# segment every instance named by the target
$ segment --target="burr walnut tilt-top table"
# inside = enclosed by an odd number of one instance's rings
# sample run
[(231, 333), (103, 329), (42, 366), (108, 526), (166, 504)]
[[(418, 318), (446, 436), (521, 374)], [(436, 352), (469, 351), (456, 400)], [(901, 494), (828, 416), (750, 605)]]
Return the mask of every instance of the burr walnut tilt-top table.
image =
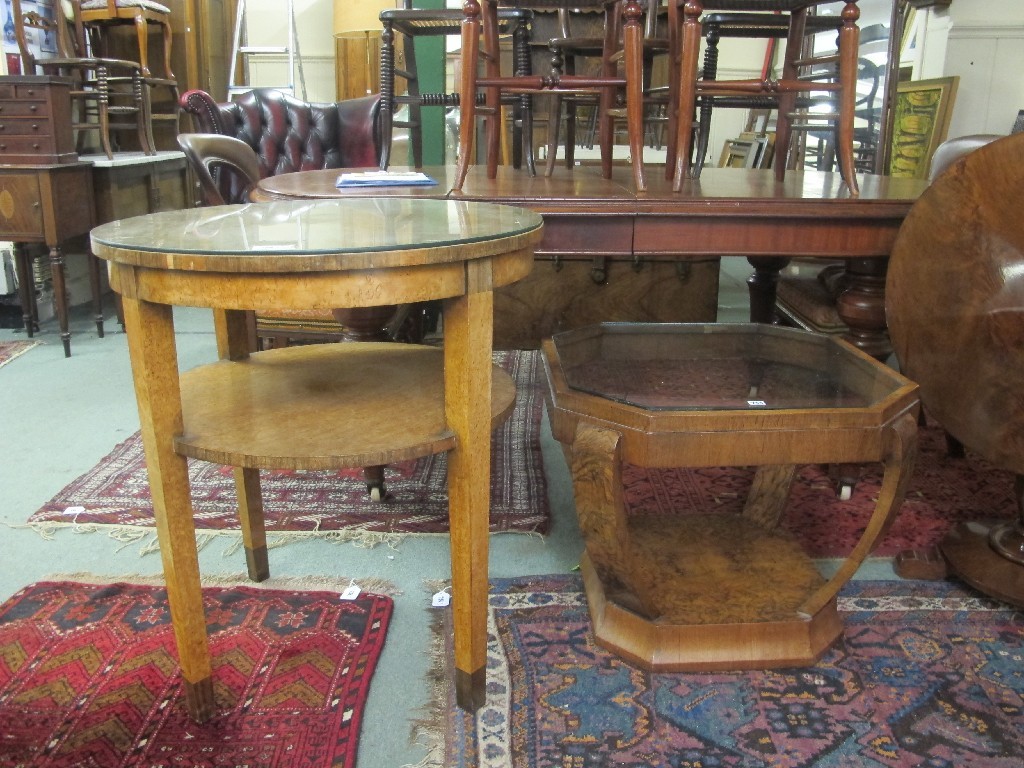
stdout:
[[(843, 341), (803, 331), (756, 325), (602, 324), (560, 334), (545, 343), (552, 432), (570, 454), (576, 505), (587, 550), (581, 564), (595, 633), (599, 642), (639, 664), (657, 670), (719, 670), (812, 664), (842, 632), (835, 596), (881, 537), (903, 499), (916, 451), (917, 386)], [(791, 535), (778, 527), (796, 464), (881, 461), (885, 473), (875, 509), (853, 551), (830, 578), (824, 578)], [(742, 513), (733, 514), (625, 514), (621, 476), (623, 463), (647, 467), (757, 466), (758, 470)]]
[[(258, 473), (260, 468), (329, 468), (377, 465), (448, 451), (456, 684), (459, 705), (471, 710), (482, 704), (485, 676), (490, 440), (491, 425), (508, 415), (514, 402), (514, 383), (491, 363), (492, 289), (522, 278), (532, 267), (532, 251), (543, 230), (540, 216), (520, 208), (469, 202), (367, 198), (216, 207), (150, 214), (100, 226), (91, 233), (95, 254), (108, 261), (112, 287), (121, 295), (164, 571), (189, 712), (199, 722), (214, 714), (212, 671), (203, 611), (186, 456), (234, 466), (244, 540), (251, 574), (268, 576)], [(373, 306), (442, 299), (444, 318), (444, 350), (402, 344), (360, 343), (317, 345), (247, 353), (244, 310)], [(221, 361), (178, 375), (172, 314), (173, 305), (214, 308)]]

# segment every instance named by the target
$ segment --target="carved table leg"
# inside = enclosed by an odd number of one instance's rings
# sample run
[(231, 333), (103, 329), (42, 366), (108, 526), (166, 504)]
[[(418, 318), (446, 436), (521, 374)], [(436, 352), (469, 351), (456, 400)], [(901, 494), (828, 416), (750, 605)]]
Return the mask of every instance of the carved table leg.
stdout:
[(70, 346), (70, 337), (63, 253), (59, 246), (52, 246), (49, 251), (49, 257), (54, 289), (54, 298), (62, 343), (65, 357), (70, 357), (71, 353)]
[(32, 259), (23, 243), (15, 242), (14, 247), (15, 265), (18, 278), (19, 298), (21, 304), (23, 321), (27, 336), (31, 339), (38, 328), (38, 317), (34, 292), (34, 282), (32, 274)]
[(765, 323), (770, 324), (774, 322), (777, 285), (779, 278), (779, 271), (789, 263), (790, 259), (783, 257), (748, 257), (748, 261), (754, 268), (754, 273), (748, 278), (747, 282), (750, 301), (750, 321), (756, 323)]
[(885, 311), (885, 285), (888, 263), (886, 259), (871, 258), (867, 259), (849, 259), (846, 263), (847, 287), (837, 300), (837, 313), (849, 329), (845, 339), (867, 354), (884, 361), (893, 351), (888, 333)]

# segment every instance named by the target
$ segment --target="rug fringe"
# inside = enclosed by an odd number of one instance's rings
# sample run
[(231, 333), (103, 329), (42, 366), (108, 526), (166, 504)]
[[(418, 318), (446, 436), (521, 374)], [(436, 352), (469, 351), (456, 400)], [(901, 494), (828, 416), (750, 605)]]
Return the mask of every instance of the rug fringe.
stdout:
[[(154, 529), (147, 527), (93, 523), (85, 524), (70, 522), (47, 521), (17, 524), (4, 523), (11, 529), (32, 530), (45, 540), (54, 540), (59, 530), (68, 529), (77, 534), (105, 533), (110, 538), (123, 544), (117, 548), (118, 552), (135, 543), (142, 542), (138, 554), (144, 556), (159, 552), (159, 543)], [(348, 543), (361, 548), (372, 549), (381, 544), (396, 550), (407, 534), (369, 531), (354, 529), (327, 531), (287, 531), (267, 533), (267, 549), (279, 548), (295, 542), (313, 539), (341, 543)], [(232, 539), (221, 553), (223, 557), (233, 556), (243, 546), (240, 530), (196, 530), (197, 549), (201, 550), (221, 537), (228, 537)], [(421, 536), (446, 536), (446, 533), (427, 534)]]
[[(262, 582), (252, 582), (246, 573), (239, 572), (230, 574), (200, 575), (202, 587), (218, 587), (241, 586), (272, 590), (325, 591), (341, 593), (354, 582), (362, 591), (394, 598), (404, 594), (393, 582), (377, 577), (369, 578), (326, 576), (292, 576), (272, 577)], [(104, 576), (89, 572), (51, 574), (43, 581), (70, 581), (98, 585), (113, 583), (126, 583), (145, 586), (164, 586), (165, 581), (162, 575), (123, 574)]]
[[(446, 666), (443, 625), (446, 613), (442, 610), (433, 609), (430, 618), (431, 629), (427, 651), (430, 661), (427, 674), (428, 703), (421, 708), (421, 716), (412, 720), (412, 743), (427, 748), (427, 754), (420, 762), (403, 766), (400, 768), (444, 768), (446, 751), (445, 736), (445, 725), (450, 681)], [(424, 584), (431, 595), (451, 585), (449, 580), (425, 580)]]

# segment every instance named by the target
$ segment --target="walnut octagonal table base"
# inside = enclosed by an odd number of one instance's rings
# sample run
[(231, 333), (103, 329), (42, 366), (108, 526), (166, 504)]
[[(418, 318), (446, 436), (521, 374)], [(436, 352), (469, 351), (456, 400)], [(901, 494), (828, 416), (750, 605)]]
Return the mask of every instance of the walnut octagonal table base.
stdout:
[[(657, 671), (728, 670), (812, 665), (843, 632), (836, 596), (888, 528), (903, 499), (916, 451), (917, 386), (845, 342), (805, 332), (754, 325), (650, 324), (608, 323), (557, 335), (543, 346), (549, 381), (548, 402), (553, 434), (563, 445), (571, 465), (577, 514), (587, 549), (581, 564), (595, 637), (600, 644), (641, 667)], [(858, 543), (832, 576), (825, 579), (792, 534), (778, 527), (797, 464), (881, 461), (885, 473), (876, 506)], [(743, 511), (736, 513), (666, 515), (625, 511), (622, 477), (623, 464), (647, 467), (757, 466), (757, 470)]]

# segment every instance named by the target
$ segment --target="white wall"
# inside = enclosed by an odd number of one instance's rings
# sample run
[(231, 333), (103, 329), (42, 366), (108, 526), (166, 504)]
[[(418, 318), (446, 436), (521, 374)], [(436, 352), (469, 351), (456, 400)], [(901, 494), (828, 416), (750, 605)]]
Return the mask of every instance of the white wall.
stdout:
[(1024, 109), (1024, 79), (1019, 75), (1024, 69), (1024, 4), (1019, 0), (987, 0), (983, 3), (969, 0), (955, 0), (947, 10), (927, 12), (916, 79), (959, 76), (959, 85), (948, 137), (978, 133), (1008, 134), (1020, 109)]

